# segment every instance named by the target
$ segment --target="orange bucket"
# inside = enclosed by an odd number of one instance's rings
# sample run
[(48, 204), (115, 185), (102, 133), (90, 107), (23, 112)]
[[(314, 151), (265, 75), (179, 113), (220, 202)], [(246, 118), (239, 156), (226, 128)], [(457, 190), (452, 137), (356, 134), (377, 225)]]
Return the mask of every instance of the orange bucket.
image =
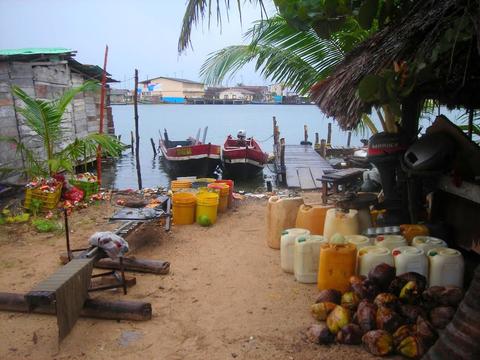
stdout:
[(208, 185), (208, 188), (217, 191), (219, 195), (219, 200), (218, 209), (219, 213), (226, 212), (228, 208), (228, 200), (230, 188), (227, 184), (221, 183), (212, 183)]
[(229, 185), (229, 191), (228, 204), (228, 208), (231, 208), (233, 205), (233, 199), (234, 185), (234, 181), (232, 180), (223, 179), (221, 180), (216, 180), (216, 183), (223, 183)]

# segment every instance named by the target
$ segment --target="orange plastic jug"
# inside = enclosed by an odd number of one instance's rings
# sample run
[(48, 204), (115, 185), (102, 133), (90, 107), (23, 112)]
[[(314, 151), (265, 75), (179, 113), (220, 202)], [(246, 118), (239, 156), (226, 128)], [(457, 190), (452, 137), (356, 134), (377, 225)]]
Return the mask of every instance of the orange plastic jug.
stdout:
[(332, 206), (318, 205), (310, 205), (302, 204), (298, 210), (295, 227), (300, 228), (304, 228), (310, 230), (310, 233), (314, 235), (323, 235), (324, 229), (325, 219), (327, 210), (332, 208)]
[(327, 244), (323, 244), (320, 249), (319, 265), (317, 286), (319, 290), (334, 289), (341, 291), (342, 293), (348, 290), (350, 285), (349, 278), (355, 274), (356, 268), (356, 255), (357, 251), (355, 245), (351, 244), (339, 245)]
[(266, 240), (269, 247), (275, 249), (280, 249), (281, 232), (286, 229), (295, 227), (296, 218), (298, 209), (303, 203), (303, 199), (300, 197), (287, 197), (271, 196), (268, 201), (266, 218), (267, 234)]

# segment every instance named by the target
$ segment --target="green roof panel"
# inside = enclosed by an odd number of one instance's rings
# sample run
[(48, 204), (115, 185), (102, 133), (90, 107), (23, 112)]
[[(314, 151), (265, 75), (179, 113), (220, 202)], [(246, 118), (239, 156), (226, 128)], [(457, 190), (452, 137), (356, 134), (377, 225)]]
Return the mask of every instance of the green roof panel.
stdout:
[(62, 54), (75, 52), (73, 50), (65, 48), (21, 48), (19, 49), (0, 49), (0, 56), (13, 56), (26, 55), (49, 54)]

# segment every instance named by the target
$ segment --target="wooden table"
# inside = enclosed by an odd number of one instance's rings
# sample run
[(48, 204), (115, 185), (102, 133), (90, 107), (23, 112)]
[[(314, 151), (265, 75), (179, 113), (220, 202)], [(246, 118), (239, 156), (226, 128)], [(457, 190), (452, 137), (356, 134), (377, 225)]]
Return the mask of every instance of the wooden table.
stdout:
[[(325, 174), (320, 178), (316, 180), (322, 181), (322, 200), (323, 204), (327, 204), (328, 190), (328, 185), (331, 184), (333, 189), (333, 193), (339, 193), (339, 185), (347, 185), (352, 183), (359, 179), (361, 179), (365, 170), (361, 168), (350, 168), (347, 169), (329, 172)], [(346, 191), (345, 190), (345, 186), (343, 186), (342, 192)]]

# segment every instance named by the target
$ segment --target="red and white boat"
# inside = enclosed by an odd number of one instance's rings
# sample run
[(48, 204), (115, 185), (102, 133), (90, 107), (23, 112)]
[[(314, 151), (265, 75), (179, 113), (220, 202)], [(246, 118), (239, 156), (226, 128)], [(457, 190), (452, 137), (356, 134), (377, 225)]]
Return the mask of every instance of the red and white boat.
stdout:
[(234, 178), (244, 179), (256, 176), (262, 171), (268, 159), (268, 154), (262, 151), (259, 144), (251, 137), (246, 139), (244, 131), (239, 131), (237, 138), (233, 138), (230, 134), (227, 138), (224, 144), (222, 153), (224, 166), (229, 178)]
[[(201, 142), (197, 139), (191, 137), (184, 141), (174, 141), (169, 139), (167, 131), (164, 129), (164, 136), (160, 138), (160, 150), (162, 154), (169, 172), (177, 176), (191, 176), (204, 177), (211, 176), (215, 170), (221, 163), (221, 149), (220, 145), (214, 145), (210, 143)], [(203, 139), (206, 137), (206, 128)]]

